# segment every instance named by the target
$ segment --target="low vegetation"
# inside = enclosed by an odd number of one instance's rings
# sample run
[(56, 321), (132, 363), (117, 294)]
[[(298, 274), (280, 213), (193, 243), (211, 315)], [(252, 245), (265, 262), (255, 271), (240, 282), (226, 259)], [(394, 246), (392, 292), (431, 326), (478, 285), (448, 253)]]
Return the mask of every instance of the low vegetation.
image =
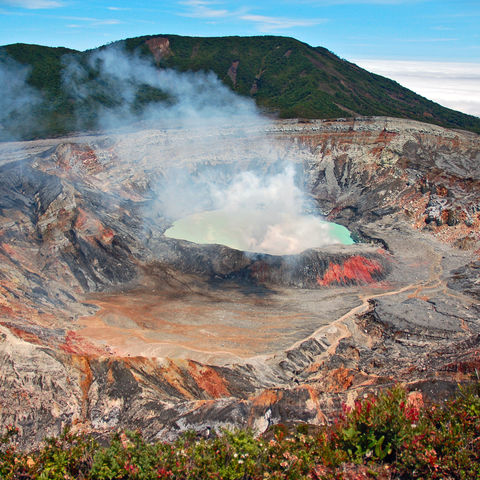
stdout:
[(472, 387), (460, 389), (458, 396), (440, 405), (423, 406), (420, 395), (410, 394), (400, 386), (357, 402), (352, 408), (345, 406), (343, 412), (331, 426), (313, 428), (307, 425), (300, 425), (292, 430), (278, 424), (260, 438), (245, 430), (222, 432), (209, 438), (200, 438), (193, 432), (188, 432), (173, 443), (163, 442), (147, 443), (138, 432), (125, 432), (114, 434), (106, 446), (101, 446), (93, 437), (73, 433), (68, 429), (58, 438), (47, 438), (40, 450), (27, 453), (18, 451), (15, 447), (16, 427), (8, 426), (0, 438), (0, 478), (5, 479), (242, 479), (436, 479), (480, 479), (480, 383)]

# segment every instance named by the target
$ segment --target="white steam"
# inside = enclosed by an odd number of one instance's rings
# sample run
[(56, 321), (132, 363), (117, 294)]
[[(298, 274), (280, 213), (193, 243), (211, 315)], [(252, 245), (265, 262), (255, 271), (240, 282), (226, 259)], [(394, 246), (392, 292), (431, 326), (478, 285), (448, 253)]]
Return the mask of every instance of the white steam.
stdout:
[(0, 96), (0, 140), (15, 140), (21, 137), (22, 132), (26, 130), (30, 125), (31, 114), (33, 110), (41, 101), (41, 95), (28, 85), (27, 80), (30, 71), (28, 67), (22, 65), (10, 58), (2, 55), (0, 58), (0, 85), (2, 85), (2, 93)]
[(259, 177), (252, 172), (246, 172), (238, 176), (230, 186), (224, 191), (216, 191), (215, 195), (217, 207), (228, 213), (229, 217), (240, 226), (240, 236), (244, 250), (277, 254), (298, 253), (308, 248), (321, 246), (339, 242), (329, 230), (328, 224), (322, 223), (318, 217), (304, 214), (306, 198), (303, 192), (295, 183), (295, 171), (292, 165), (287, 165), (283, 172), (264, 178)]
[[(109, 129), (124, 125), (145, 124), (159, 128), (184, 127), (184, 136), (170, 136), (168, 144), (151, 163), (159, 166), (160, 178), (153, 188), (155, 195), (148, 209), (149, 219), (179, 220), (175, 226), (166, 233), (170, 236), (199, 242), (225, 244), (242, 250), (278, 254), (298, 253), (308, 248), (319, 247), (329, 244), (351, 242), (348, 232), (338, 232), (336, 227), (312, 215), (306, 215), (307, 199), (297, 182), (295, 166), (299, 166), (298, 149), (291, 149), (268, 138), (264, 131), (268, 121), (258, 113), (253, 100), (236, 95), (221, 83), (213, 73), (194, 72), (180, 73), (172, 70), (156, 68), (149, 60), (123, 51), (118, 47), (109, 47), (93, 53), (84, 65), (75, 60), (66, 65), (64, 80), (70, 84), (70, 90), (87, 104), (92, 92), (113, 99), (108, 107), (103, 107), (95, 113), (102, 128)], [(156, 89), (167, 97), (140, 110), (136, 109), (139, 95), (146, 87)], [(244, 127), (256, 125), (253, 133)], [(95, 72), (94, 82), (90, 81), (91, 71)], [(165, 170), (165, 160), (171, 165)]]
[[(146, 122), (160, 128), (174, 125), (185, 127), (196, 125), (210, 126), (223, 125), (227, 122), (239, 124), (249, 118), (258, 118), (254, 101), (236, 95), (230, 90), (211, 72), (188, 72), (182, 73), (168, 69), (159, 69), (149, 60), (125, 51), (119, 46), (112, 46), (93, 52), (86, 61), (81, 61), (75, 56), (65, 57), (63, 80), (66, 87), (76, 99), (84, 102), (83, 108), (93, 107), (89, 104), (93, 92), (99, 98), (108, 98), (107, 105), (93, 105), (100, 129), (107, 130), (140, 122)], [(159, 100), (142, 106), (141, 100), (146, 88), (155, 89)]]
[(303, 213), (305, 205), (305, 195), (295, 183), (295, 170), (289, 164), (281, 173), (262, 178), (253, 172), (244, 172), (237, 176), (229, 186), (223, 189), (213, 188), (214, 210), (197, 213), (181, 219), (166, 232), (167, 236), (206, 244), (221, 243), (240, 250), (265, 253), (277, 255), (296, 254), (308, 249), (339, 243), (352, 243), (348, 231), (343, 227), (322, 221), (319, 217)]
[[(75, 106), (78, 128), (93, 128), (108, 131), (119, 128), (155, 129), (158, 138), (164, 138), (153, 155), (150, 148), (147, 159), (138, 155), (143, 145), (128, 144), (127, 135), (119, 152), (132, 177), (138, 176), (136, 170), (144, 169), (148, 182), (150, 201), (145, 211), (145, 224), (149, 231), (163, 232), (166, 225), (184, 217), (184, 228), (194, 228), (199, 243), (223, 243), (244, 250), (278, 254), (297, 253), (307, 248), (342, 242), (337, 232), (317, 217), (303, 213), (312, 208), (302, 190), (298, 171), (303, 159), (300, 155), (311, 155), (284, 141), (280, 142), (267, 135), (269, 121), (258, 112), (253, 99), (237, 96), (212, 73), (194, 72), (183, 73), (157, 67), (149, 59), (124, 51), (118, 46), (110, 46), (86, 55), (66, 55), (63, 59), (63, 86)], [(39, 98), (26, 82), (29, 70), (5, 61), (0, 63), (0, 80), (6, 91), (0, 98), (0, 122), (7, 121), (11, 127), (15, 119), (26, 118)], [(207, 237), (198, 236), (205, 230)], [(187, 225), (193, 214), (194, 222)], [(139, 165), (131, 165), (136, 158)]]

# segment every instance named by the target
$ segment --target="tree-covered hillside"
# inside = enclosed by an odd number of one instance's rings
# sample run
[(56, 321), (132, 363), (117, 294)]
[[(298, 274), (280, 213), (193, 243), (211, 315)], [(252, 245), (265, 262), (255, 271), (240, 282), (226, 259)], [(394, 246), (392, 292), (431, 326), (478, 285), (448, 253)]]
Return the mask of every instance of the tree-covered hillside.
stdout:
[[(391, 80), (368, 72), (320, 47), (315, 48), (291, 38), (270, 36), (202, 38), (171, 35), (160, 35), (131, 38), (85, 52), (23, 44), (8, 45), (0, 48), (0, 67), (9, 68), (12, 64), (25, 66), (26, 85), (38, 94), (29, 103), (31, 108), (27, 111), (10, 107), (0, 117), (0, 139), (9, 137), (34, 138), (61, 134), (98, 127), (98, 111), (119, 108), (122, 100), (108, 78), (100, 77), (99, 71), (89, 59), (100, 52), (111, 49), (115, 52), (123, 49), (152, 63), (158, 68), (172, 68), (179, 71), (213, 71), (226, 86), (243, 96), (252, 97), (263, 111), (281, 117), (328, 118), (377, 115), (409, 118), (453, 128), (461, 128), (480, 133), (480, 118), (464, 114), (441, 106), (412, 92)], [(134, 101), (130, 107), (137, 112), (151, 103), (168, 101), (168, 96), (158, 88), (139, 82), (134, 93)], [(71, 79), (80, 68), (83, 72), (74, 87), (66, 79)], [(21, 94), (15, 91), (10, 96), (17, 97)]]

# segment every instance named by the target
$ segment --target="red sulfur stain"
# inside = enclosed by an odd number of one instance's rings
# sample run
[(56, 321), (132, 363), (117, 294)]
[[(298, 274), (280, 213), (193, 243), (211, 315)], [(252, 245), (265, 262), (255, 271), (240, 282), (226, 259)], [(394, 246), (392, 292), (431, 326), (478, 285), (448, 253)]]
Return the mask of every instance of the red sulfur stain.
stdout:
[(275, 389), (268, 389), (263, 391), (258, 395), (252, 399), (254, 406), (259, 407), (269, 407), (279, 402), (283, 397), (283, 392), (279, 390)]
[(114, 233), (111, 229), (107, 228), (104, 228), (101, 234), (101, 239), (104, 244), (110, 244), (112, 241), (114, 237)]
[(317, 279), (317, 283), (321, 286), (327, 286), (333, 284), (345, 284), (353, 281), (356, 283), (372, 283), (377, 280), (371, 276), (377, 272), (379, 273), (383, 270), (381, 264), (374, 260), (368, 259), (362, 256), (357, 255), (349, 258), (342, 264), (330, 263), (328, 268), (322, 277), (318, 276)]
[(199, 387), (207, 393), (213, 398), (217, 398), (230, 396), (225, 380), (212, 368), (189, 360), (189, 371)]
[(100, 355), (105, 354), (104, 350), (94, 345), (84, 338), (73, 331), (68, 331), (65, 340), (64, 344), (59, 347), (67, 353), (78, 355)]
[[(0, 323), (0, 325), (4, 325), (15, 335), (25, 341), (34, 344), (41, 345), (42, 343), (40, 339), (34, 334), (30, 332), (27, 332), (19, 328), (9, 325), (5, 325), (4, 323)], [(0, 306), (0, 311), (2, 311), (2, 306)]]
[(5, 252), (7, 254), (11, 256), (15, 255), (15, 250), (13, 247), (6, 243), (2, 243), (1, 246), (1, 247)]

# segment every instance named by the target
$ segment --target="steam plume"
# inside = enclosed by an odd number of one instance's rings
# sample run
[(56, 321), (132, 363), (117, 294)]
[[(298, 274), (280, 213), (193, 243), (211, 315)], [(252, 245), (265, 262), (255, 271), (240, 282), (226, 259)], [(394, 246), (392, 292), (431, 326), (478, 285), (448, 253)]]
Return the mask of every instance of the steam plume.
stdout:
[(222, 189), (212, 186), (215, 210), (201, 213), (180, 220), (167, 232), (168, 236), (190, 240), (199, 243), (222, 243), (241, 250), (281, 255), (299, 253), (306, 249), (337, 243), (349, 243), (350, 239), (346, 230), (323, 221), (317, 216), (305, 214), (306, 196), (295, 183), (295, 171), (292, 165), (287, 165), (280, 173), (262, 177), (251, 171), (242, 173), (235, 177), (230, 185)]
[[(173, 70), (156, 68), (151, 61), (135, 54), (126, 52), (119, 46), (112, 46), (93, 52), (85, 62), (74, 56), (64, 58), (64, 84), (79, 103), (79, 112), (82, 116), (93, 115), (98, 119), (98, 127), (105, 130), (140, 122), (154, 124), (157, 128), (175, 125), (185, 127), (199, 124), (222, 125), (227, 121), (234, 124), (253, 117), (259, 120), (254, 102), (236, 95), (223, 85), (213, 73), (197, 72), (180, 73)], [(104, 100), (103, 105), (91, 101), (95, 96)], [(146, 94), (149, 99), (149, 104), (142, 104)]]
[(16, 140), (21, 138), (23, 132), (28, 130), (31, 125), (32, 112), (41, 103), (41, 96), (37, 91), (28, 85), (27, 80), (29, 73), (29, 68), (22, 65), (5, 55), (0, 55), (0, 85), (2, 85), (2, 93), (0, 96), (0, 140)]
[[(153, 125), (157, 128), (186, 127), (185, 136), (174, 145), (169, 145), (171, 167), (166, 171), (161, 150), (152, 163), (158, 162), (160, 180), (153, 187), (154, 197), (148, 209), (149, 218), (164, 218), (171, 221), (197, 214), (192, 224), (188, 218), (176, 225), (176, 230), (185, 228), (180, 237), (204, 243), (225, 243), (238, 249), (279, 254), (298, 253), (304, 249), (339, 242), (328, 225), (317, 217), (303, 214), (308, 200), (300, 187), (296, 170), (300, 160), (292, 156), (289, 149), (271, 140), (264, 132), (268, 122), (257, 110), (253, 101), (236, 95), (222, 84), (213, 73), (193, 72), (182, 73), (155, 67), (150, 61), (135, 54), (127, 53), (116, 46), (94, 52), (84, 64), (74, 60), (66, 63), (64, 79), (86, 109), (93, 92), (111, 100), (96, 113), (101, 128), (108, 129), (134, 124)], [(139, 108), (139, 99), (146, 88), (153, 89), (158, 95), (158, 101), (143, 108)], [(246, 133), (244, 125), (256, 125), (256, 134)], [(197, 229), (185, 236), (185, 230)]]
[[(311, 208), (302, 190), (298, 172), (301, 162), (299, 150), (274, 140), (265, 132), (270, 122), (258, 112), (253, 100), (238, 96), (222, 84), (213, 73), (197, 72), (180, 73), (176, 71), (158, 68), (148, 59), (126, 51), (117, 45), (98, 50), (87, 56), (68, 55), (63, 58), (63, 84), (75, 104), (79, 128), (94, 128), (106, 131), (119, 128), (148, 128), (175, 130), (179, 135), (167, 135), (168, 149), (160, 148), (148, 162), (153, 172), (150, 185), (152, 200), (145, 212), (146, 220), (156, 222), (160, 231), (177, 219), (207, 210), (220, 212), (215, 220), (232, 239), (228, 244), (241, 249), (274, 253), (295, 253), (309, 247), (320, 246), (337, 241), (329, 228), (316, 217), (304, 214), (306, 206)], [(10, 94), (1, 96), (1, 120), (6, 119), (12, 128), (17, 128), (14, 121), (23, 117), (37, 102), (39, 97), (26, 83), (28, 69), (3, 60), (0, 77)], [(222, 238), (212, 238), (211, 242), (222, 242)], [(127, 162), (132, 160), (127, 150)]]

